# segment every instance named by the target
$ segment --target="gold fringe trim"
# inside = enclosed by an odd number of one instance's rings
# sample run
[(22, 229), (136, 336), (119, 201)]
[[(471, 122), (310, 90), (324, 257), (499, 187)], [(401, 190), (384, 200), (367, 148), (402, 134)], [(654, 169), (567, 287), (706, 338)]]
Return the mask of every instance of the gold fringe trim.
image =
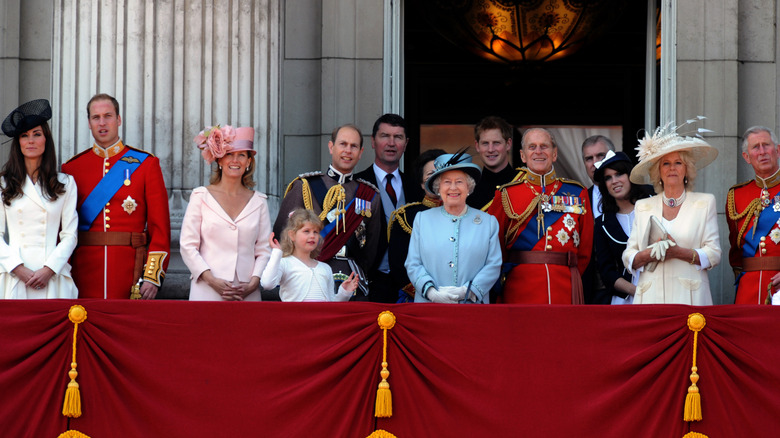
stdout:
[(389, 384), (387, 380), (390, 374), (388, 370), (387, 355), (387, 330), (393, 328), (396, 322), (396, 318), (392, 312), (388, 311), (382, 311), (377, 319), (378, 325), (383, 331), (383, 354), (382, 369), (380, 373), (382, 379), (378, 386), (375, 410), (375, 417), (388, 418), (392, 416), (392, 396)]
[(72, 350), (72, 358), (71, 369), (68, 374), (71, 379), (67, 386), (62, 411), (62, 415), (68, 417), (77, 418), (82, 415), (79, 385), (76, 381), (78, 374), (77, 370), (76, 353), (78, 325), (87, 319), (87, 313), (84, 307), (80, 305), (73, 305), (69, 310), (68, 317), (70, 321), (74, 323)]
[(698, 333), (706, 326), (706, 321), (703, 315), (699, 313), (693, 313), (689, 315), (687, 323), (689, 329), (694, 332), (693, 351), (693, 358), (690, 378), (691, 384), (688, 389), (688, 393), (686, 397), (684, 411), (684, 421), (702, 421), (701, 397), (697, 383), (699, 379), (697, 364), (697, 347)]
[(375, 431), (366, 438), (395, 438), (397, 437), (393, 434), (384, 430), (380, 429)]

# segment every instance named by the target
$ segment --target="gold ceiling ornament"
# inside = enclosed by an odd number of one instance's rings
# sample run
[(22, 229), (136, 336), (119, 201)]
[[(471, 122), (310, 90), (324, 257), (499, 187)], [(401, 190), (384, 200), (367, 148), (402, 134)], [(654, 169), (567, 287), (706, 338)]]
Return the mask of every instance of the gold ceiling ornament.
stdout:
[(541, 62), (555, 60), (570, 55), (595, 38), (616, 22), (624, 6), (621, 1), (615, 0), (424, 0), (423, 4), (429, 21), (435, 30), (454, 44), (465, 47), (480, 56), (491, 61), (513, 64), (527, 62)]

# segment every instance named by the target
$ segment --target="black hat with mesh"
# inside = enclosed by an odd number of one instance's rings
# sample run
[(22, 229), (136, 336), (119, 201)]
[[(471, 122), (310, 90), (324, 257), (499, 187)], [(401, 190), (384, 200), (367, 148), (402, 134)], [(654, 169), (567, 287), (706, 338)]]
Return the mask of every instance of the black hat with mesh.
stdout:
[(48, 100), (44, 99), (38, 99), (23, 104), (11, 112), (5, 119), (2, 124), (2, 130), (5, 135), (12, 138), (43, 124), (52, 117), (52, 111)]

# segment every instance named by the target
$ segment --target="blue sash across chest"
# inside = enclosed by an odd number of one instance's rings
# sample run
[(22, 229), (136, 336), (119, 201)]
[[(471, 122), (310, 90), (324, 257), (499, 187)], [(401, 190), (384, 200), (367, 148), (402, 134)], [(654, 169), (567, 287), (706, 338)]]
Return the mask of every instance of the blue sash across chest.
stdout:
[[(745, 231), (745, 242), (743, 246), (743, 257), (754, 257), (756, 253), (761, 237), (767, 236), (774, 225), (780, 218), (780, 211), (775, 211), (774, 208), (770, 208), (771, 204), (760, 212), (755, 228), (755, 232), (752, 230)], [(770, 192), (770, 199), (772, 199), (780, 193), (780, 185), (772, 189), (774, 192)]]
[(94, 221), (104, 207), (123, 185), (126, 178), (129, 180), (131, 175), (143, 162), (149, 155), (148, 153), (131, 149), (128, 148), (124, 155), (118, 160), (104, 176), (87, 197), (79, 209), (79, 231), (88, 231)]

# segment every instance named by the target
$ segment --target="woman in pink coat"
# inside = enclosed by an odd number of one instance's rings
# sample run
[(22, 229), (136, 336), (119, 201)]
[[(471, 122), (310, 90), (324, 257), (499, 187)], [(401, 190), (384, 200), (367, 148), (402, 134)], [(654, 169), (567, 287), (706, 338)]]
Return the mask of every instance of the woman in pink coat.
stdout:
[(217, 125), (201, 132), (194, 140), (208, 163), (216, 161), (217, 166), (213, 171), (209, 186), (194, 188), (183, 221), (180, 239), (180, 247), (183, 260), (191, 272), (190, 300), (219, 301), (261, 301), (260, 277), (269, 259), (271, 250), (268, 240), (271, 230), (271, 226), (265, 194), (253, 191), (254, 182), (252, 177), (255, 165), (253, 143), (254, 129)]

